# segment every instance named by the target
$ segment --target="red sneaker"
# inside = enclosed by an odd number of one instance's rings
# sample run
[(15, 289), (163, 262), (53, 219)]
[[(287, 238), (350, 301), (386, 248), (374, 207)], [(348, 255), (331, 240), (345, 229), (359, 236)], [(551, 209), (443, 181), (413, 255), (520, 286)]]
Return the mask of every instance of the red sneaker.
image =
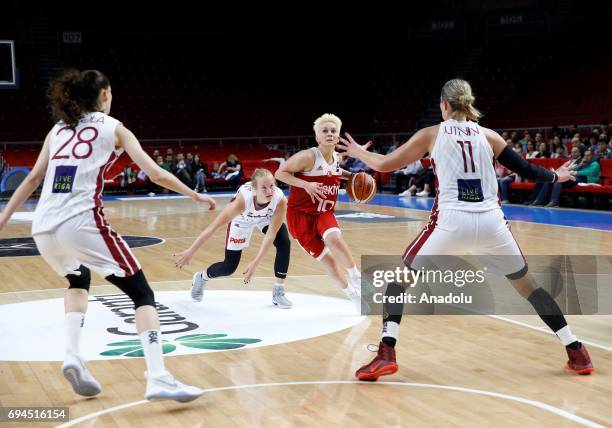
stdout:
[(566, 365), (567, 369), (574, 371), (578, 374), (583, 375), (587, 375), (594, 371), (594, 368), (589, 355), (583, 343), (580, 348), (576, 350), (573, 350), (568, 347), (566, 349), (569, 359)]
[(381, 341), (379, 345), (377, 356), (368, 364), (363, 366), (357, 370), (355, 374), (358, 379), (365, 381), (376, 381), (381, 376), (394, 374), (399, 368), (396, 361), (395, 349)]

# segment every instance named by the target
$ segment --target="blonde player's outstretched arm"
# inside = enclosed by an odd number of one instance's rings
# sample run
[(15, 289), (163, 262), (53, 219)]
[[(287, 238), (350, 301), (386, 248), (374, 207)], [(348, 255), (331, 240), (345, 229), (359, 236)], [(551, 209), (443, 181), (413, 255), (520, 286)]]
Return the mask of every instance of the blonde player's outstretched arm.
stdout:
[(244, 211), (246, 206), (245, 201), (242, 195), (238, 194), (235, 199), (228, 204), (211, 223), (210, 225), (203, 230), (189, 248), (180, 253), (173, 255), (178, 258), (175, 263), (177, 267), (181, 268), (187, 265), (198, 250), (213, 234), (218, 229), (222, 226), (227, 224)]
[(339, 149), (344, 151), (346, 155), (358, 159), (362, 161), (371, 168), (377, 171), (384, 172), (394, 171), (412, 163), (422, 158), (426, 153), (430, 151), (435, 141), (438, 130), (438, 125), (421, 129), (414, 134), (407, 142), (391, 153), (386, 155), (379, 154), (367, 151), (367, 144), (361, 145), (356, 142), (349, 133), (345, 133), (346, 138), (340, 138)]
[(13, 214), (31, 195), (40, 185), (43, 181), (45, 176), (49, 160), (49, 148), (50, 132), (46, 137), (41, 151), (33, 168), (23, 181), (18, 187), (13, 194), (5, 208), (0, 215), (0, 231), (7, 224)]
[(207, 195), (198, 194), (183, 183), (176, 177), (156, 164), (153, 160), (142, 148), (138, 140), (130, 130), (119, 124), (115, 132), (119, 146), (122, 146), (131, 158), (145, 173), (153, 182), (168, 189), (190, 197), (196, 201), (208, 203), (211, 211), (215, 209), (216, 203), (214, 199)]
[(292, 186), (303, 188), (309, 195), (314, 204), (315, 200), (320, 201), (325, 198), (325, 194), (323, 192), (323, 184), (315, 182), (308, 182), (297, 177), (293, 174), (300, 172), (309, 171), (313, 168), (315, 161), (315, 156), (311, 150), (303, 150), (293, 155), (282, 165), (278, 169), (275, 174), (276, 179)]
[(287, 205), (288, 201), (284, 196), (278, 203), (269, 225), (268, 229), (257, 254), (252, 262), (250, 262), (245, 271), (243, 280), (245, 284), (249, 282), (261, 261), (273, 243), (279, 230), (282, 225), (286, 215)]

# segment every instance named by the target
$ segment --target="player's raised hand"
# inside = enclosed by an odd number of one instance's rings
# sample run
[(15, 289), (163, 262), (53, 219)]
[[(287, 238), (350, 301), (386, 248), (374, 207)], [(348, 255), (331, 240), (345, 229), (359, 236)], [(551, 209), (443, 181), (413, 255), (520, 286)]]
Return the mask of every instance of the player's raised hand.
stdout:
[(345, 132), (345, 138), (340, 137), (340, 141), (337, 146), (338, 149), (344, 151), (344, 154), (353, 157), (357, 157), (358, 153), (367, 151), (372, 144), (371, 140), (366, 143), (362, 145), (358, 144), (348, 132)]
[(243, 278), (244, 284), (248, 284), (249, 283), (257, 268), (259, 263), (258, 262), (254, 260), (249, 263), (246, 269), (243, 273), (244, 277)]
[(185, 266), (189, 264), (195, 252), (190, 249), (188, 249), (180, 253), (172, 255), (179, 258), (175, 261), (176, 268), (177, 267), (180, 269)]
[(316, 182), (307, 182), (305, 186), (304, 185), (304, 190), (308, 193), (311, 198), (312, 202), (315, 203), (315, 200), (318, 201), (325, 199), (325, 194), (323, 188), (323, 184)]
[(569, 181), (575, 181), (576, 171), (571, 170), (568, 168), (570, 161), (568, 161), (557, 169), (555, 172), (556, 173), (558, 178), (557, 182), (561, 183)]
[(194, 197), (192, 198), (194, 201), (208, 203), (209, 205), (209, 210), (215, 210), (216, 205), (216, 201), (211, 197), (207, 195), (196, 193)]

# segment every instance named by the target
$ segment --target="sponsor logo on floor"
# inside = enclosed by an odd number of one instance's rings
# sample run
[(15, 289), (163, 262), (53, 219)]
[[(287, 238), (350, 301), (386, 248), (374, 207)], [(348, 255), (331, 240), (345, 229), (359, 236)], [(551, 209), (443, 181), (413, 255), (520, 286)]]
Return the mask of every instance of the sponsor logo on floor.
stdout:
[[(294, 303), (293, 309), (278, 309), (272, 305), (272, 291), (206, 290), (202, 303), (195, 303), (190, 300), (189, 290), (156, 292), (157, 307), (160, 319), (163, 351), (169, 356), (225, 351), (274, 345), (316, 337), (336, 332), (356, 325), (365, 318), (356, 314), (354, 307), (350, 300), (310, 294), (288, 293), (287, 297)], [(52, 299), (0, 305), (0, 334), (7, 345), (0, 348), (0, 360), (11, 361), (62, 361), (65, 353), (63, 299)], [(131, 301), (123, 293), (90, 296), (88, 311), (85, 320), (81, 342), (82, 356), (87, 360), (126, 359), (144, 356), (136, 331), (134, 311)]]

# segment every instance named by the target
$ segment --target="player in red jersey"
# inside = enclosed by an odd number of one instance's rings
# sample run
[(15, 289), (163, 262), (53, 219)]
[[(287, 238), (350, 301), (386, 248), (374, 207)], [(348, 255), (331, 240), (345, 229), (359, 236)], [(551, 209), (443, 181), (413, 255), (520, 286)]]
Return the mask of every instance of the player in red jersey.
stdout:
[[(361, 274), (357, 268), (349, 249), (342, 237), (340, 228), (334, 214), (341, 179), (350, 177), (351, 173), (339, 167), (339, 155), (334, 151), (339, 138), (342, 121), (334, 114), (324, 114), (314, 122), (315, 135), (318, 146), (298, 152), (281, 165), (275, 175), (276, 179), (291, 185), (287, 213), (287, 224), (290, 232), (304, 250), (324, 265), (327, 272), (340, 286), (360, 311), (361, 307)], [(339, 264), (347, 269), (348, 279), (340, 267)], [(341, 263), (337, 263), (330, 251), (331, 249)]]

